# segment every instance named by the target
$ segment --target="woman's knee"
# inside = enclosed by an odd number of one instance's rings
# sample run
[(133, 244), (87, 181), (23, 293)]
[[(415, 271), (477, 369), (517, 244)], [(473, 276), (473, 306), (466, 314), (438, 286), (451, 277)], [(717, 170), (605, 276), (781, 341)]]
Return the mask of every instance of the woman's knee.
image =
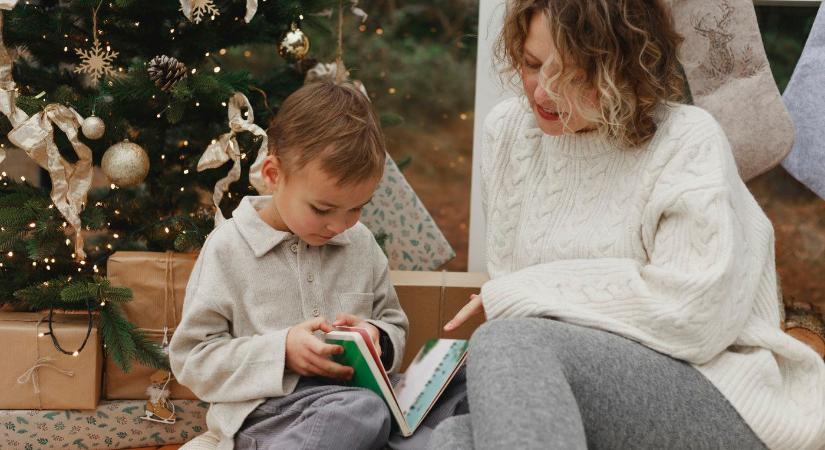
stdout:
[(547, 325), (548, 319), (524, 318), (506, 318), (487, 321), (478, 328), (471, 337), (469, 346), (471, 355), (492, 350), (497, 352), (504, 351), (512, 347), (514, 341), (536, 341), (540, 342), (546, 340), (544, 330)]

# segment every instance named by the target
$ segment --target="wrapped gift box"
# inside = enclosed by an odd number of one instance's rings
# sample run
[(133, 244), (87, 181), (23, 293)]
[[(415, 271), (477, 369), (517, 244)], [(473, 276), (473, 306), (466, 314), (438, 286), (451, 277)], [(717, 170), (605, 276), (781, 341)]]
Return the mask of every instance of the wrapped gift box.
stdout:
[(79, 349), (89, 332), (85, 347), (75, 355), (61, 353), (55, 346), (49, 333), (48, 313), (0, 312), (0, 342), (3, 346), (4, 360), (0, 373), (0, 409), (95, 409), (99, 401), (103, 359), (97, 325), (93, 323), (89, 331), (89, 316), (72, 314), (53, 314), (52, 327), (54, 334), (62, 349), (71, 352)]
[(173, 424), (164, 424), (143, 420), (145, 400), (123, 400), (118, 401), (101, 401), (96, 410), (81, 411), (77, 410), (50, 411), (22, 410), (0, 410), (0, 448), (7, 450), (56, 449), (122, 449), (183, 443), (206, 431), (206, 414), (209, 403), (193, 400), (174, 400), (178, 420)]
[(388, 256), (390, 268), (396, 270), (436, 270), (454, 257), (455, 252), (395, 163), (388, 154), (383, 177), (370, 203), (364, 207), (360, 220), (366, 226), (383, 242), (383, 247)]
[[(107, 269), (107, 277), (113, 286), (129, 287), (133, 293), (133, 300), (123, 304), (123, 310), (126, 318), (157, 343), (161, 345), (165, 337), (170, 339), (181, 318), (186, 286), (197, 255), (168, 252), (116, 252), (108, 258)], [(150, 377), (157, 369), (135, 363), (128, 373), (124, 373), (112, 360), (107, 360), (105, 378), (105, 397), (110, 400), (123, 399), (147, 399), (146, 389), (150, 383)], [(169, 384), (172, 399), (197, 399), (190, 390), (174, 381)]]
[(478, 294), (482, 285), (488, 280), (487, 274), (480, 273), (446, 272), (391, 271), (390, 276), (402, 306), (408, 317), (410, 326), (402, 367), (403, 371), (415, 355), (428, 339), (435, 338), (468, 339), (472, 333), (484, 320), (482, 314), (472, 317), (460, 327), (450, 332), (443, 331), (443, 327), (468, 301), (471, 294)]

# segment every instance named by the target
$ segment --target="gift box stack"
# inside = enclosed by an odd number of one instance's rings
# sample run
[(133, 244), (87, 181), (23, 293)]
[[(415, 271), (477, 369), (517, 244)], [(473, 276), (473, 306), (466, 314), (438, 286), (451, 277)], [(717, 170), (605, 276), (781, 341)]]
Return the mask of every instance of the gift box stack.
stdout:
[[(177, 418), (174, 423), (160, 423), (146, 420), (147, 388), (157, 370), (136, 363), (126, 374), (111, 360), (104, 361), (98, 330), (93, 321), (90, 332), (88, 316), (80, 314), (54, 314), (49, 335), (48, 313), (20, 313), (0, 312), (0, 339), (11, 352), (0, 377), (0, 447), (5, 449), (60, 448), (67, 444), (82, 448), (124, 448), (185, 442), (205, 430), (205, 414), (209, 404), (199, 400), (186, 388), (172, 381), (168, 385)], [(193, 254), (140, 252), (117, 252), (108, 259), (108, 278), (113, 285), (129, 287), (133, 292), (133, 300), (123, 305), (128, 319), (159, 343), (171, 338), (180, 320), (187, 280), (197, 257)], [(404, 364), (404, 368), (427, 339), (436, 337), (467, 338), (482, 319), (477, 317), (451, 333), (443, 332), (442, 327), (466, 302), (470, 294), (477, 293), (486, 278), (484, 274), (437, 272), (391, 271), (391, 277), (411, 324)], [(51, 339), (53, 335), (68, 354), (58, 351)], [(83, 342), (88, 330), (89, 337), (83, 349), (73, 355)]]
[[(0, 376), (0, 449), (77, 448), (129, 448), (185, 442), (206, 430), (205, 417), (208, 404), (197, 399), (189, 390), (172, 380), (162, 385), (170, 391), (172, 420), (146, 420), (149, 412), (147, 388), (156, 383), (157, 369), (134, 363), (127, 374), (110, 359), (105, 360), (96, 321), (85, 314), (59, 314), (39, 313), (1, 312), (0, 317), (0, 342), (11, 351)], [(108, 278), (112, 285), (132, 288), (133, 300), (122, 305), (126, 318), (157, 343), (162, 344), (170, 338), (180, 320), (186, 284), (196, 258), (195, 254), (140, 252), (118, 252), (108, 259)]]

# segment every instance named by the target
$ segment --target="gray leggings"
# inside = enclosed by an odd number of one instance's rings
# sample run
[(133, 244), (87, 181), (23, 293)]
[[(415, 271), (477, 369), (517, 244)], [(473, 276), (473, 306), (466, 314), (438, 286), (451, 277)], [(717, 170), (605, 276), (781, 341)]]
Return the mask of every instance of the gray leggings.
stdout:
[(733, 407), (709, 381), (689, 364), (666, 356), (637, 343), (610, 333), (546, 319), (499, 319), (484, 324), (472, 337), (468, 362), (467, 383), (470, 414), (446, 419), (436, 429), (430, 442), (430, 448), (449, 449), (762, 449), (766, 448)]

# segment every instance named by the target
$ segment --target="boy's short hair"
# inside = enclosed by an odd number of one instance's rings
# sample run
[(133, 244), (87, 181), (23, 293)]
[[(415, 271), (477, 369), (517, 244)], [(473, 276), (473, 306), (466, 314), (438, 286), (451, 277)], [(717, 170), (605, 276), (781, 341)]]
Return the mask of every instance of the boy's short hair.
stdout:
[(269, 142), (268, 153), (278, 157), (287, 175), (304, 167), (312, 160), (319, 159), (322, 168), (328, 175), (337, 178), (339, 186), (380, 178), (384, 170), (386, 146), (379, 122), (367, 97), (349, 82), (340, 84), (322, 81), (305, 85), (286, 98), (267, 130)]

